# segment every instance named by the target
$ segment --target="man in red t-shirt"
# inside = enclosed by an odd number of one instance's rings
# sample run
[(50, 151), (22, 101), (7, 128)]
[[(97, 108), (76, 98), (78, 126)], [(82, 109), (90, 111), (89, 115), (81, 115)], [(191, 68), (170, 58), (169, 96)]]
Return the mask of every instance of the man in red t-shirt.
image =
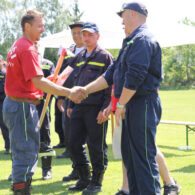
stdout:
[(60, 96), (65, 96), (78, 103), (79, 96), (82, 99), (86, 98), (83, 89), (74, 88), (68, 89), (57, 85), (44, 77), (38, 59), (38, 54), (34, 47), (34, 42), (39, 40), (41, 35), (44, 31), (44, 27), (43, 14), (35, 10), (28, 10), (23, 16), (21, 20), (21, 25), (23, 32), (23, 36), (16, 41), (11, 48), (8, 54), (7, 61), (7, 71), (5, 85), (5, 89), (6, 97), (3, 106), (3, 116), (5, 123), (9, 129), (13, 162), (12, 163), (13, 189), (15, 195), (29, 195), (32, 175), (33, 175), (38, 161), (38, 157), (40, 137), (38, 122), (39, 119), (36, 107), (40, 102), (40, 98), (44, 95), (42, 91)]

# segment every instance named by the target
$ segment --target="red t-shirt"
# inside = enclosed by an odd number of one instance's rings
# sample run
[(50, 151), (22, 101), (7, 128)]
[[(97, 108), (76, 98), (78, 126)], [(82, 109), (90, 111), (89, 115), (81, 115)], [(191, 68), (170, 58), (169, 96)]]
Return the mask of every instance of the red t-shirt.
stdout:
[(36, 88), (35, 87), (31, 80), (33, 78), (37, 76), (43, 76), (43, 73), (41, 68), (39, 64), (38, 55), (33, 43), (28, 40), (24, 38), (20, 38), (14, 43), (9, 52), (7, 58), (7, 68), (5, 86), (5, 93), (8, 95), (18, 97), (25, 97), (35, 99), (40, 98), (43, 96), (43, 92)]

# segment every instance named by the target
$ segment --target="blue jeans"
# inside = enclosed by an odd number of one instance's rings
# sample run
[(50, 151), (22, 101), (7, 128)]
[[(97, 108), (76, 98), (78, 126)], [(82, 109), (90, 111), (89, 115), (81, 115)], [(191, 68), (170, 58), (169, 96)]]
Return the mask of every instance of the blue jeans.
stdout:
[(32, 177), (35, 171), (38, 161), (38, 157), (40, 138), (39, 128), (38, 123), (39, 119), (37, 110), (35, 105), (29, 103), (23, 102), (19, 102), (13, 101), (6, 97), (3, 104), (3, 118), (5, 123), (8, 128), (10, 135), (10, 139), (12, 154), (12, 170), (13, 182), (14, 184), (19, 183), (25, 182)]

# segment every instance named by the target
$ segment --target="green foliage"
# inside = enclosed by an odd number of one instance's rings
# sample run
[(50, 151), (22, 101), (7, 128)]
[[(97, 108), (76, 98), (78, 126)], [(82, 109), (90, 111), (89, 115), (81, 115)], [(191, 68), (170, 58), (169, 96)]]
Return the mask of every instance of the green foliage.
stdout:
[(114, 58), (115, 60), (117, 58), (119, 51), (119, 49), (107, 49), (112, 55)]
[(163, 54), (162, 58), (164, 70), (164, 79), (162, 83), (161, 87), (174, 87), (191, 86), (195, 85), (195, 52), (194, 54), (195, 48), (195, 44), (191, 44), (193, 45), (185, 45), (174, 47), (167, 48), (163, 48)]
[(80, 12), (79, 7), (78, 0), (74, 0), (74, 2), (72, 8), (72, 12), (70, 13), (71, 17), (74, 22), (79, 21), (80, 21), (81, 18), (84, 12)]
[[(1, 0), (0, 7), (0, 34), (1, 32), (0, 41), (0, 54), (6, 57), (9, 50), (11, 46), (16, 39), (22, 35), (22, 31), (20, 25), (21, 16), (29, 9), (36, 9), (39, 11), (44, 13), (45, 17), (44, 16), (45, 22), (45, 31), (42, 36), (44, 36), (62, 31), (63, 29), (67, 29), (69, 24), (75, 20), (80, 19), (83, 13), (80, 13), (78, 2), (79, 1), (75, 0), (72, 8), (70, 10), (71, 3), (68, 8), (66, 1), (52, 0), (46, 0), (42, 1), (38, 0), (30, 1), (32, 0), (20, 0), (16, 1), (10, 0)], [(51, 49), (50, 53), (53, 51)]]
[(44, 58), (48, 59), (53, 62), (56, 67), (58, 59), (57, 52), (58, 54), (58, 49), (56, 48), (47, 48), (45, 49)]

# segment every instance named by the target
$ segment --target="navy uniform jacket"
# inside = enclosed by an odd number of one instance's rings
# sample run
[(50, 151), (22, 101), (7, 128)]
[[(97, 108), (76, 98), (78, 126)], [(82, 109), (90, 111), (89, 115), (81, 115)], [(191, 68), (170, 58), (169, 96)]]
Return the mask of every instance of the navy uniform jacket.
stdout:
[(150, 32), (145, 24), (143, 24), (137, 28), (134, 32), (124, 39), (122, 48), (119, 53), (119, 55), (115, 62), (110, 66), (104, 75), (103, 75), (109, 85), (112, 85), (114, 82), (114, 89), (115, 97), (119, 98), (122, 92), (123, 87), (132, 90), (136, 90), (136, 94), (133, 96), (145, 95), (153, 93), (156, 93), (159, 87), (163, 77), (161, 57), (161, 49), (158, 43)]
[(0, 69), (0, 102), (4, 102), (3, 101), (5, 97), (5, 93), (4, 89), (5, 79), (6, 72), (2, 69), (1, 71)]
[(41, 61), (41, 67), (43, 71), (44, 77), (48, 77), (50, 75), (54, 73), (55, 67), (53, 63), (52, 61), (51, 63), (51, 61), (44, 58), (42, 58)]
[[(83, 50), (75, 57), (74, 62), (74, 86), (84, 86), (93, 81), (103, 74), (107, 69), (109, 65), (113, 63), (113, 58), (109, 52), (103, 49), (101, 49), (97, 44), (97, 46), (93, 51), (90, 56), (86, 58), (86, 54), (87, 50), (85, 49)], [(101, 110), (105, 109), (109, 104), (110, 103), (111, 93), (111, 88), (108, 88), (108, 89), (97, 92), (89, 95), (86, 99), (81, 102), (81, 105), (101, 105)]]

